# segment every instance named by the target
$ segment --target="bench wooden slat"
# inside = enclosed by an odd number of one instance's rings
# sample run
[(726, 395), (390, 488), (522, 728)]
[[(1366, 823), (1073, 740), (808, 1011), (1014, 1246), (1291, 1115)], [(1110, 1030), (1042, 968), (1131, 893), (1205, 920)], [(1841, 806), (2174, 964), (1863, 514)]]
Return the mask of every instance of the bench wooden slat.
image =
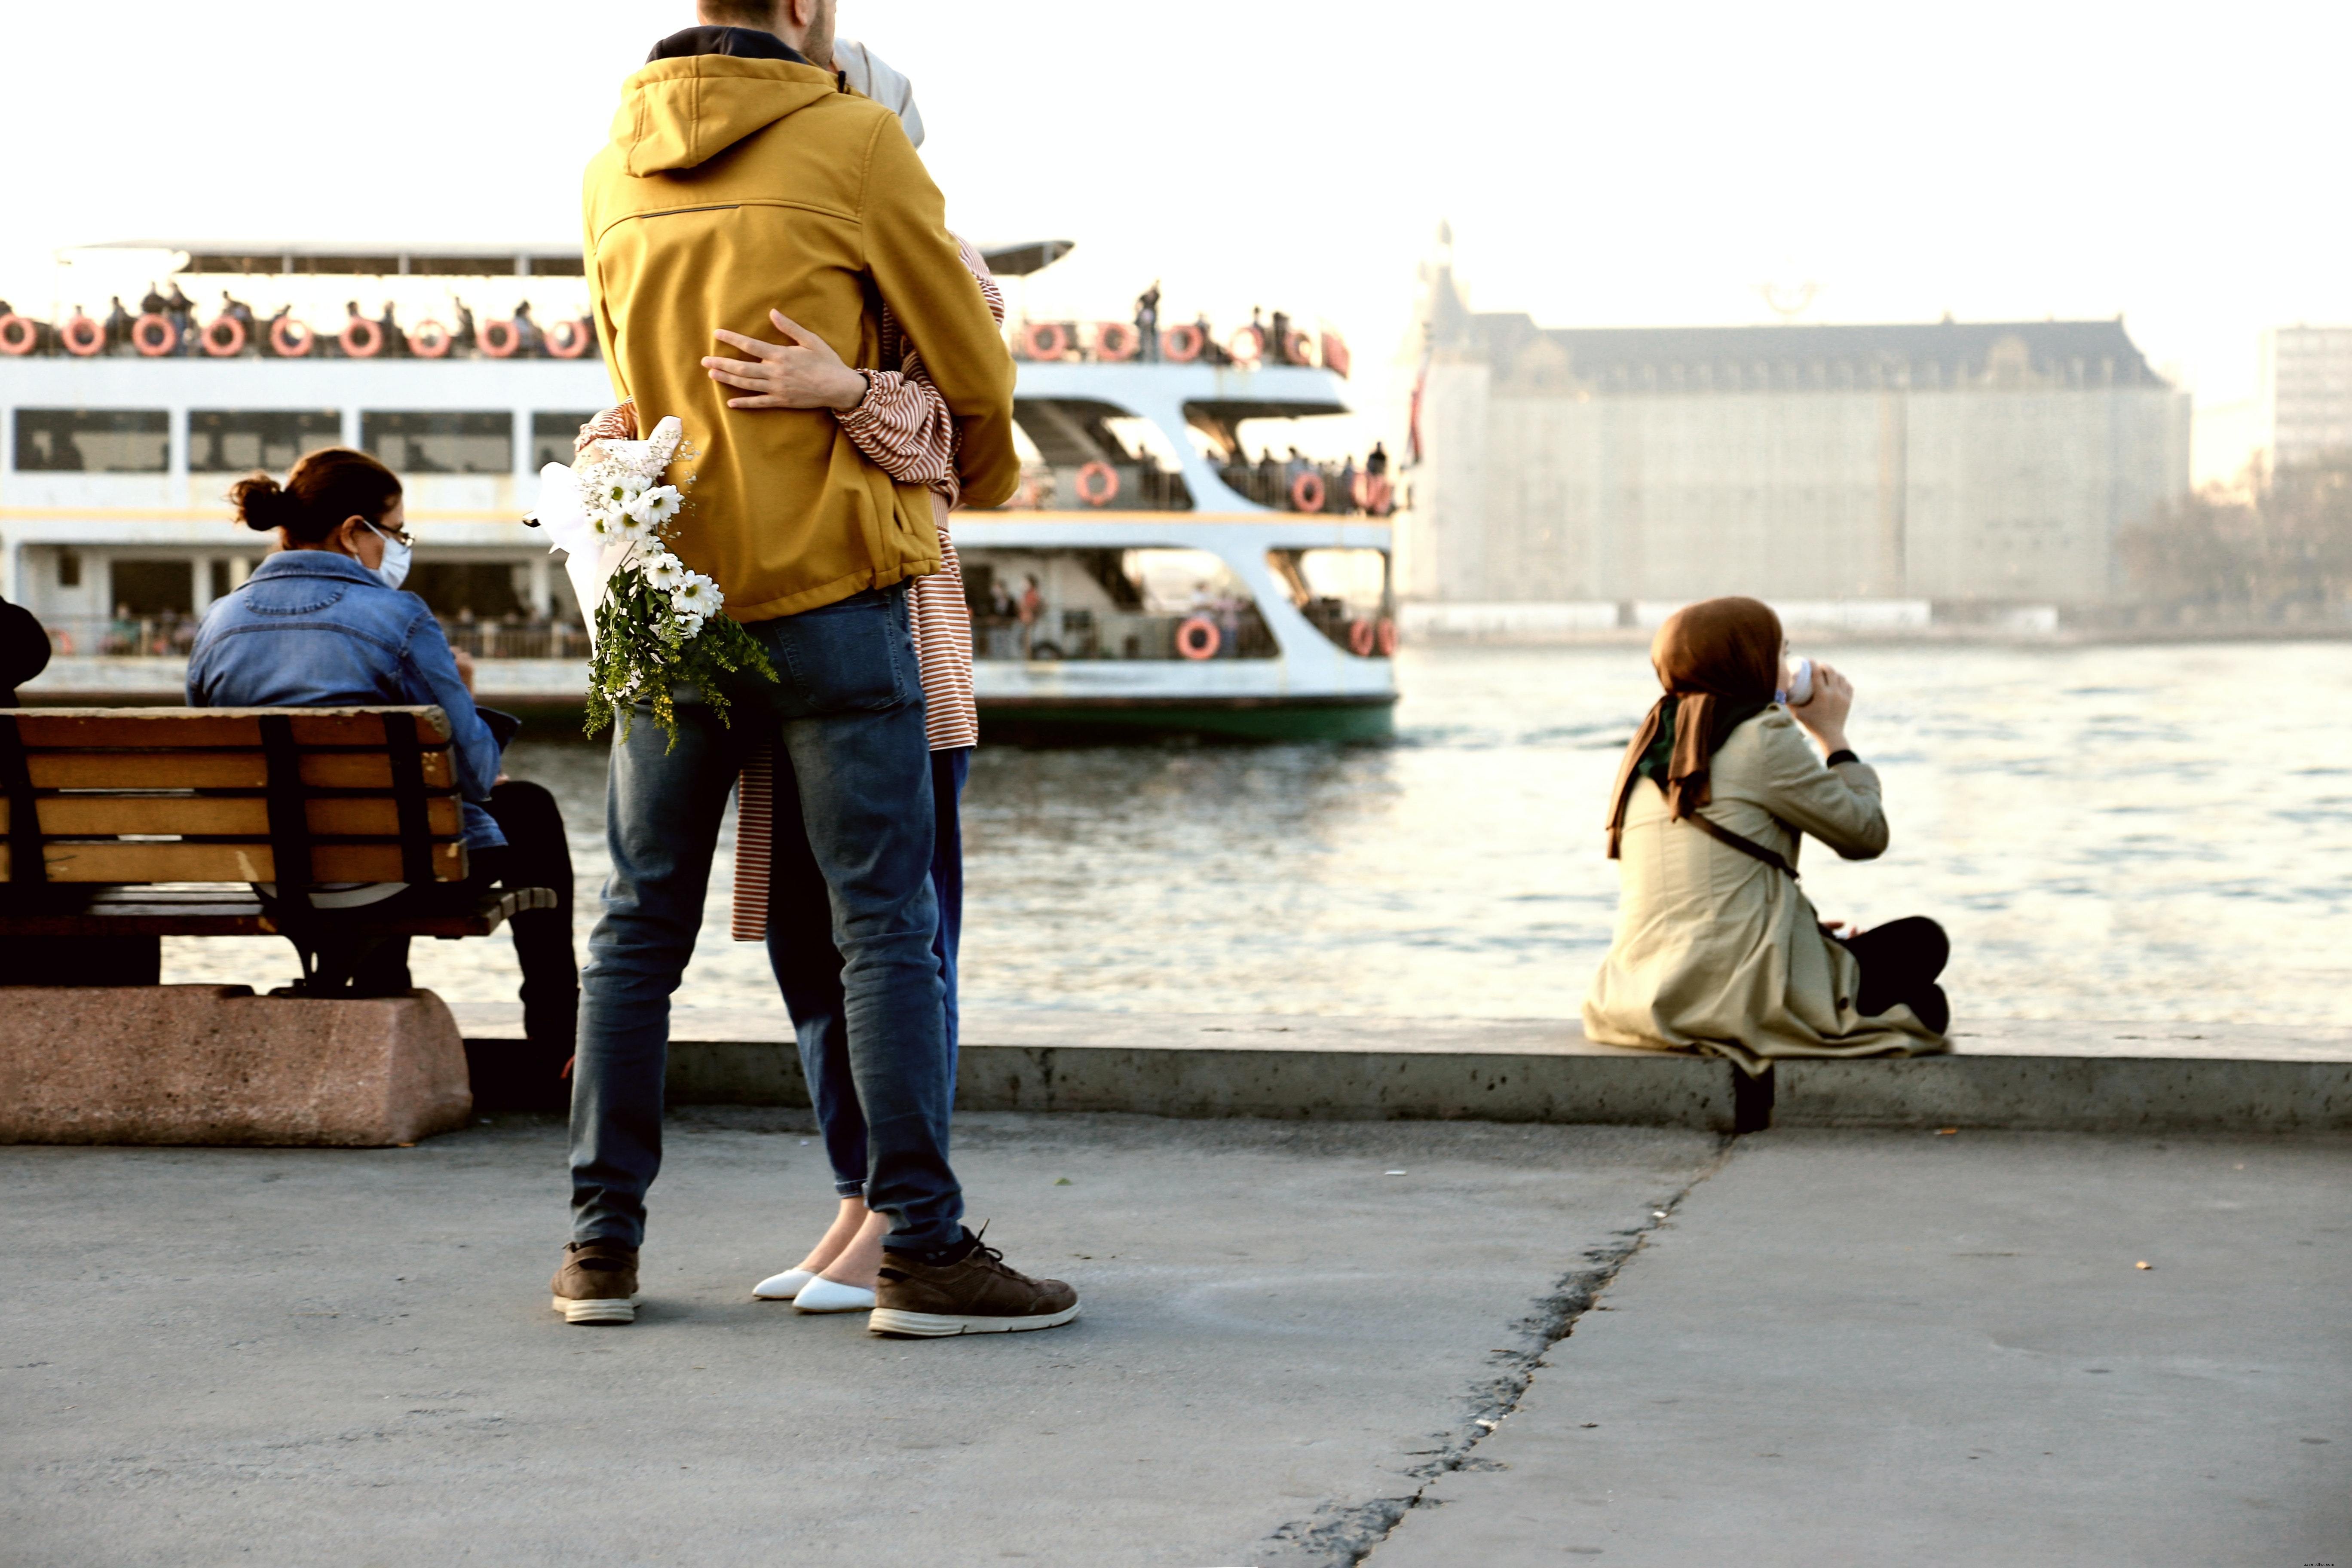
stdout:
[(20, 736), (27, 750), (123, 747), (148, 751), (186, 748), (257, 748), (261, 743), (260, 719), (282, 713), (289, 718), (292, 739), (301, 746), (349, 746), (380, 750), (383, 744), (383, 715), (389, 711), (415, 716), (420, 745), (430, 751), (447, 747), (451, 731), (446, 714), (437, 706), (422, 708), (262, 710), (161, 708), (13, 710)]
[[(79, 904), (53, 900), (54, 907), (13, 910), (0, 906), (0, 936), (269, 936), (282, 934), (263, 913), (258, 899), (245, 888), (220, 887), (205, 889), (104, 889)], [(557, 907), (551, 889), (526, 889), (484, 894), (468, 908), (414, 913), (397, 920), (370, 919), (364, 910), (352, 911), (340, 926), (353, 934), (397, 933), (448, 940), (489, 934), (515, 912)]]
[[(267, 799), (258, 795), (241, 797), (99, 794), (43, 796), (37, 805), (40, 828), (48, 835), (92, 837), (117, 835), (192, 835), (247, 837), (266, 841), (269, 836)], [(310, 831), (320, 836), (397, 837), (400, 828), (396, 801), (385, 798), (312, 798), (304, 804)], [(454, 838), (463, 832), (458, 799), (446, 793), (426, 799), (428, 830), (435, 838)], [(0, 833), (5, 833), (11, 820), (11, 803), (0, 796)]]
[[(36, 789), (264, 788), (267, 770), (263, 752), (253, 751), (27, 752), (28, 773)], [(387, 753), (307, 752), (299, 760), (301, 782), (310, 788), (390, 790), (393, 780)], [(421, 774), (427, 791), (446, 791), (456, 787), (451, 753), (446, 747), (421, 752)]]
[[(50, 841), (45, 845), (44, 861), (49, 883), (276, 882), (274, 854), (267, 843), (231, 844)], [(376, 844), (315, 843), (311, 847), (312, 879), (320, 882), (404, 881), (402, 848), (396, 842)], [(461, 843), (446, 840), (431, 846), (431, 862), (436, 881), (458, 881), (466, 877), (466, 858)], [(9, 875), (9, 852), (0, 844), (0, 879)]]

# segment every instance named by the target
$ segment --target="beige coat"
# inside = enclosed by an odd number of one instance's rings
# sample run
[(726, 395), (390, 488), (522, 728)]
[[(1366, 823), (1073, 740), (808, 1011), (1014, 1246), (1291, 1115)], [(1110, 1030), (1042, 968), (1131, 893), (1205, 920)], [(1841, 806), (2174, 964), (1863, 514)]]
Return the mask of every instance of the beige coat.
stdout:
[[(1621, 851), (1621, 902), (1614, 940), (1582, 1007), (1587, 1037), (1612, 1045), (1706, 1050), (1759, 1072), (1773, 1058), (1921, 1054), (1948, 1047), (1905, 1005), (1872, 1018), (1855, 1011), (1860, 967), (1847, 949), (1821, 933), (1812, 905), (1790, 876), (1670, 816), (1664, 793), (1647, 779), (1635, 779), (1627, 806)], [(1736, 728), (1712, 759), (1707, 817), (1798, 865), (1800, 836), (1809, 834), (1848, 859), (1872, 859), (1886, 848), (1888, 833), (1874, 771), (1857, 761), (1824, 767), (1785, 709), (1774, 706)]]

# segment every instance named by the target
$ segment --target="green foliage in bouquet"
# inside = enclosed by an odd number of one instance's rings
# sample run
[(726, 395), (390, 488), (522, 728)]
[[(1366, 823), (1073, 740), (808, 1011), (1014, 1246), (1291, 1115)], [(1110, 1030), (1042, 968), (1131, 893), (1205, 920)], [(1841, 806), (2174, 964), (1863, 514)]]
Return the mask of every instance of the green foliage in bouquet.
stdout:
[(772, 681), (779, 677), (761, 647), (740, 625), (720, 614), (699, 618), (672, 608), (677, 591), (666, 592), (650, 582), (648, 573), (625, 569), (615, 573), (598, 612), (585, 724), (587, 734), (597, 735), (618, 717), (621, 739), (626, 740), (636, 701), (645, 701), (674, 750), (678, 730), (673, 693), (678, 685), (694, 685), (722, 724), (731, 721), (726, 678), (748, 668)]

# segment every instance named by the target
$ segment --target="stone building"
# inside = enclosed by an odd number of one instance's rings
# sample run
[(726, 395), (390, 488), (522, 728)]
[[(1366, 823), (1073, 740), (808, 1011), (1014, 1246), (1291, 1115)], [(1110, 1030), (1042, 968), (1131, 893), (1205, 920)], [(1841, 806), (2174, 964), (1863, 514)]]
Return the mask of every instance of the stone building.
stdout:
[(1402, 587), (1416, 598), (1452, 602), (1677, 601), (1738, 591), (1777, 600), (1912, 599), (1955, 605), (2098, 604), (2114, 593), (2113, 536), (2188, 491), (2189, 398), (2156, 375), (2118, 321), (1576, 330), (1539, 329), (1527, 314), (1468, 312), (1446, 268), (1437, 268), (1423, 319), (1429, 349), (1417, 406), (1421, 462), (1412, 475), (1412, 510), (1400, 542)]
[(2297, 326), (2275, 329), (2264, 334), (2262, 348), (2262, 399), (2269, 430), (2272, 465), (2275, 468), (2301, 468), (2352, 452), (2352, 327)]

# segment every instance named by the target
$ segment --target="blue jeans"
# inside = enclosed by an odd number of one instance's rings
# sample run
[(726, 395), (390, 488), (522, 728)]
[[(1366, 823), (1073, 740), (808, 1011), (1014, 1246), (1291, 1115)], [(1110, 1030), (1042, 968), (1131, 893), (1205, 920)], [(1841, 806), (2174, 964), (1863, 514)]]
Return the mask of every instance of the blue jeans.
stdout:
[[(775, 780), (775, 830), (767, 940), (772, 966), (795, 1026), (804, 1073), (834, 1175), (836, 1196), (864, 1195), (870, 1154), (865, 1116), (856, 1086), (848, 1035), (844, 1024), (843, 958), (833, 943), (823, 874), (804, 836), (796, 831), (801, 811), (789, 769), (778, 766)], [(948, 1094), (952, 1101), (957, 1039), (957, 960), (961, 916), (962, 874), (959, 801), (970, 766), (971, 747), (931, 752), (932, 792), (937, 819), (930, 874), (940, 913), (933, 949), (943, 984)]]
[(702, 921), (710, 865), (729, 791), (751, 749), (775, 741), (779, 779), (790, 772), (810, 852), (824, 880), (840, 972), (850, 1071), (867, 1129), (866, 1202), (893, 1219), (887, 1248), (929, 1250), (960, 1237), (962, 1195), (947, 1157), (950, 1089), (930, 865), (936, 838), (930, 767), (904, 586), (869, 592), (799, 615), (748, 625), (782, 679), (738, 678), (727, 689), (735, 704), (731, 726), (721, 726), (705, 705), (681, 702), (675, 749), (641, 707), (626, 739), (614, 738), (608, 789), (607, 832), (612, 868), (584, 973), (572, 1107), (571, 1163), (574, 1238), (642, 1246), (647, 1191), (659, 1167), (669, 998), (679, 984)]

